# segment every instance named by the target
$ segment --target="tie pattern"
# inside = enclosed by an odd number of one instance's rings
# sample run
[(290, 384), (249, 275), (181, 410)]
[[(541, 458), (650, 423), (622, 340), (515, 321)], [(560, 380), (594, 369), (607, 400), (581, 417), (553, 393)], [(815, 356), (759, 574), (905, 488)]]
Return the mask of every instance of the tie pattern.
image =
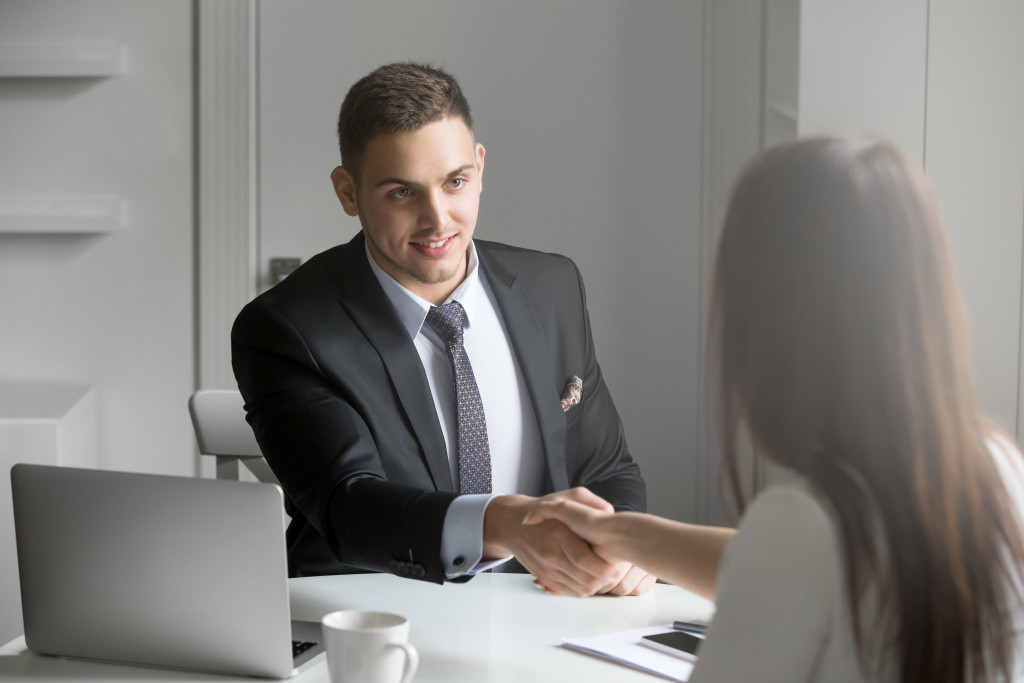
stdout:
[(431, 307), (425, 322), (437, 331), (445, 343), (448, 356), (452, 366), (457, 412), (458, 434), (458, 455), (460, 486), (460, 493), (490, 493), (492, 488), (491, 465), (485, 415), (479, 391), (471, 365), (463, 343), (465, 313), (460, 303), (452, 301), (439, 307)]

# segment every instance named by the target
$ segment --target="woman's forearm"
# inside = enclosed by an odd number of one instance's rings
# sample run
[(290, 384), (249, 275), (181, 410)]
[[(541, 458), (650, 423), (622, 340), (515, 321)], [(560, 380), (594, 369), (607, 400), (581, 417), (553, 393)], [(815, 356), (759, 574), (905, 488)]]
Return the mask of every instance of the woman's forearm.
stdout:
[(606, 517), (607, 533), (603, 543), (595, 548), (599, 554), (604, 550), (618, 559), (629, 561), (664, 580), (680, 586), (709, 599), (715, 599), (718, 570), (725, 546), (736, 532), (730, 528), (687, 524), (644, 513), (624, 512)]

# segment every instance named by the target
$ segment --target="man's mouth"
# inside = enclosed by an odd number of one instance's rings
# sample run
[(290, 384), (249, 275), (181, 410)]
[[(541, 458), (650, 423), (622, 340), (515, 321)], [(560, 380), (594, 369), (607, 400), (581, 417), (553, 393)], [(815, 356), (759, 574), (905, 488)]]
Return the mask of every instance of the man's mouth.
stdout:
[(450, 240), (455, 236), (453, 235), (438, 241), (413, 241), (413, 243), (419, 245), (427, 247), (433, 249), (439, 248), (446, 244)]
[(448, 254), (455, 244), (456, 233), (442, 239), (411, 240), (410, 243), (417, 252), (426, 257), (431, 258), (441, 258)]

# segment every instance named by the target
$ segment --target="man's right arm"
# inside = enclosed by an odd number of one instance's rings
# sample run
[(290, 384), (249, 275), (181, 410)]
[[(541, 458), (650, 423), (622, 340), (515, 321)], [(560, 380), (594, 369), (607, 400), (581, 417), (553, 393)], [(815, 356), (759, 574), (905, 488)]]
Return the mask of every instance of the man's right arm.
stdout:
[[(440, 558), (440, 541), (445, 514), (455, 494), (389, 481), (369, 425), (345, 394), (347, 388), (330, 382), (303, 337), (284, 316), (256, 300), (240, 312), (232, 332), (232, 361), (238, 385), (246, 402), (247, 416), (266, 459), (300, 514), (322, 535), (338, 561), (367, 569), (440, 582), (446, 577)], [(394, 415), (396, 429), (403, 429), (401, 415)]]

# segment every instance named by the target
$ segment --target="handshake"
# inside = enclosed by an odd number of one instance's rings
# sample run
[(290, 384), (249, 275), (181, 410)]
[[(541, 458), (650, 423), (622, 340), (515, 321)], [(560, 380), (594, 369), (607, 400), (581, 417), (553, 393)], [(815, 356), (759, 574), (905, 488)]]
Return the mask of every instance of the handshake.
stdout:
[(581, 528), (572, 517), (564, 514), (565, 508), (575, 509), (586, 508), (588, 513), (598, 516), (615, 515), (611, 504), (585, 488), (578, 487), (539, 498), (525, 495), (505, 495), (496, 497), (487, 508), (484, 521), (484, 558), (497, 558), (512, 555), (534, 576), (535, 584), (549, 593), (583, 597), (598, 594), (623, 595), (640, 595), (650, 591), (656, 580), (655, 576), (632, 564), (609, 556), (602, 556), (588, 540), (580, 535)]

